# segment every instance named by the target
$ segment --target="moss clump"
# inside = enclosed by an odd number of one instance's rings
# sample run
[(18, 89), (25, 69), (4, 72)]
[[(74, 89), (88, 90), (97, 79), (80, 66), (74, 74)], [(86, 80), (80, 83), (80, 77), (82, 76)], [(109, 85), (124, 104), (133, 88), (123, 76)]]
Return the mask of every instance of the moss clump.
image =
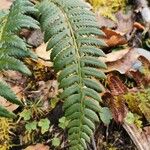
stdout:
[(112, 14), (116, 12), (117, 12), (117, 11), (122, 9), (124, 10), (126, 5), (126, 1), (128, 0), (88, 0), (91, 4), (93, 6), (94, 10), (99, 12), (99, 13), (105, 17), (107, 17), (115, 21), (116, 19), (114, 15)]

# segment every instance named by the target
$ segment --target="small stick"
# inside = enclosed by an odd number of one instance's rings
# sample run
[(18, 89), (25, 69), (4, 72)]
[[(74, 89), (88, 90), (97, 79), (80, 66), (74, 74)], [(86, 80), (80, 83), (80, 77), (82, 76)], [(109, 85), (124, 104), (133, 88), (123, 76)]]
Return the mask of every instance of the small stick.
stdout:
[(94, 136), (93, 134), (92, 141), (92, 145), (94, 149), (95, 150), (97, 150), (95, 141)]

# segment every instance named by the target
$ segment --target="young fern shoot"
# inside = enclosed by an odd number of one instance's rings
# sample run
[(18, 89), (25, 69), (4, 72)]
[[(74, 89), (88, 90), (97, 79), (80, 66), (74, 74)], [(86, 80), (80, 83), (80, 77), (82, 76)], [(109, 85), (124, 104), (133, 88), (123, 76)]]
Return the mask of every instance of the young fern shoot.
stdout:
[(97, 38), (97, 36), (102, 36), (103, 34), (100, 30), (94, 14), (90, 11), (87, 5), (83, 2), (79, 0), (45, 0), (38, 5), (39, 13), (39, 18), (44, 35), (45, 42), (48, 42), (47, 49), (52, 51), (50, 57), (54, 64), (54, 69), (58, 74), (59, 88), (64, 90), (60, 96), (64, 101), (63, 107), (65, 112), (65, 115), (69, 121), (68, 130), (68, 137), (70, 145), (70, 150), (82, 150), (87, 149), (87, 143), (90, 143), (90, 139), (94, 132), (95, 128), (95, 122), (98, 122), (99, 120), (97, 113), (100, 112), (101, 108), (99, 104), (100, 99), (99, 93), (102, 89), (97, 79), (105, 79), (105, 74), (100, 70), (103, 68), (107, 68), (105, 64), (96, 58), (106, 56), (99, 47), (105, 46), (105, 43)]

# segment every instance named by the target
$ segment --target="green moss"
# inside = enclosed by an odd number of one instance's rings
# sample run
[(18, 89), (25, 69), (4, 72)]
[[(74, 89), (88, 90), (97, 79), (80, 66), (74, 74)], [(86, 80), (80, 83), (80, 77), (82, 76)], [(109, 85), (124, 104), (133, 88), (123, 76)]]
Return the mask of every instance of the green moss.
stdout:
[(147, 89), (145, 89), (141, 91), (132, 93), (130, 92), (125, 95), (124, 96), (125, 99), (127, 104), (128, 104), (129, 109), (133, 112), (138, 114), (142, 116), (143, 113), (148, 122), (150, 122), (150, 114), (149, 116), (150, 112), (150, 88)]
[(99, 12), (99, 13), (105, 17), (107, 17), (113, 20), (116, 20), (115, 16), (112, 14), (114, 13), (121, 9), (125, 9), (126, 4), (126, 0), (88, 0), (91, 4), (93, 6), (94, 10)]

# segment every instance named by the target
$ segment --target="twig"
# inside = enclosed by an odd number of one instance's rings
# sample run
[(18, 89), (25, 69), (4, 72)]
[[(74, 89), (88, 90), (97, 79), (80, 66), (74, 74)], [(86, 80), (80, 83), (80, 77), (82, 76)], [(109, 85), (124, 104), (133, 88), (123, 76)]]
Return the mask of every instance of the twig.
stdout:
[(93, 150), (97, 150), (95, 140), (93, 135), (92, 140), (92, 142)]
[(123, 126), (124, 128), (127, 132), (138, 149), (139, 150), (150, 150), (149, 144), (150, 146), (149, 140), (144, 133), (145, 132), (143, 132), (139, 129), (133, 124), (131, 125), (126, 124), (128, 123), (124, 123)]
[(38, 57), (38, 58), (44, 61), (50, 61), (50, 59), (46, 59), (39, 56)]

